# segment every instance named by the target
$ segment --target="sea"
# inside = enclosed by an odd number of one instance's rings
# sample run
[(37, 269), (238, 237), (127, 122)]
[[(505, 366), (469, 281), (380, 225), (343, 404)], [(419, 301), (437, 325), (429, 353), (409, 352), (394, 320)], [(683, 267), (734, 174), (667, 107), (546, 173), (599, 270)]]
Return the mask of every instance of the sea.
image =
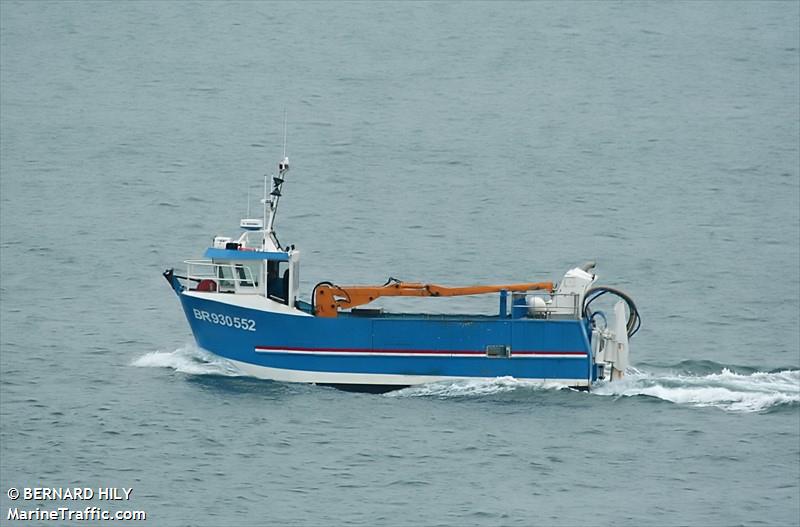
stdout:
[[(354, 2), (0, 1), (0, 525), (315, 526), (798, 526), (800, 517), (800, 3), (794, 1)], [(177, 299), (160, 273), (201, 255), (214, 236), (236, 234), (240, 217), (258, 215), (264, 175), (274, 174), (285, 147), (291, 164), (276, 223), (279, 240), (302, 251), (301, 296), (307, 299), (315, 283), (382, 284), (389, 277), (449, 285), (554, 280), (587, 260), (596, 261), (599, 282), (627, 291), (640, 309), (643, 329), (631, 340), (631, 366), (622, 382), (599, 382), (589, 393), (530, 384), (511, 378), (426, 384), (378, 396), (249, 378), (195, 344)], [(465, 313), (497, 310), (497, 298), (387, 300), (386, 308)], [(127, 522), (41, 517), (59, 509), (146, 512), (146, 520)], [(107, 488), (131, 489), (127, 500), (100, 500)], [(63, 489), (93, 489), (93, 499), (65, 499)], [(23, 521), (16, 509), (40, 515)], [(62, 489), (61, 500), (40, 489)]]

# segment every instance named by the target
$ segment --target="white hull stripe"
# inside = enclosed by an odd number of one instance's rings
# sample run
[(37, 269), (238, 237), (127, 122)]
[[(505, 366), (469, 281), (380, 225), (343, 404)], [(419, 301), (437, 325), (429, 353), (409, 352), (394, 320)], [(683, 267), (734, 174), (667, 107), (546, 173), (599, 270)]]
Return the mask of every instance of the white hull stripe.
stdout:
[[(490, 381), (495, 378), (482, 377), (435, 376), (358, 373), (322, 372), (276, 368), (261, 366), (234, 360), (230, 360), (234, 365), (247, 375), (259, 378), (284, 382), (290, 382), (324, 384), (392, 385), (403, 386), (445, 381), (470, 380), (483, 380)], [(552, 384), (560, 384), (573, 387), (590, 385), (586, 379), (565, 379), (521, 378), (519, 380)]]
[[(424, 356), (447, 357), (485, 357), (486, 353), (479, 351), (469, 351), (455, 350), (451, 351), (433, 350), (402, 350), (354, 349), (320, 349), (288, 348), (257, 346), (253, 350), (258, 353), (271, 353), (313, 355), (363, 356), (393, 356), (416, 357)], [(583, 352), (528, 351), (511, 351), (511, 357), (542, 358), (555, 358), (584, 359), (588, 356)]]

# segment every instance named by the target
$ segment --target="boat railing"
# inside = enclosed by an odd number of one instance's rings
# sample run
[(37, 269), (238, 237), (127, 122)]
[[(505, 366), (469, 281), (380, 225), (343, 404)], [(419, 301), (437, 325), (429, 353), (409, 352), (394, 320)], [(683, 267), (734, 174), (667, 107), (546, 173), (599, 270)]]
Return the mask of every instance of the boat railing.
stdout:
[(193, 286), (193, 290), (208, 292), (234, 293), (245, 294), (258, 294), (258, 279), (254, 275), (250, 267), (240, 264), (216, 263), (210, 260), (188, 260), (184, 262), (187, 267), (186, 277)]
[(542, 291), (531, 291), (523, 293), (515, 293), (512, 302), (512, 310), (517, 309), (516, 316), (528, 316), (533, 318), (550, 319), (578, 319), (582, 318), (580, 302), (580, 295), (572, 293), (549, 293)]

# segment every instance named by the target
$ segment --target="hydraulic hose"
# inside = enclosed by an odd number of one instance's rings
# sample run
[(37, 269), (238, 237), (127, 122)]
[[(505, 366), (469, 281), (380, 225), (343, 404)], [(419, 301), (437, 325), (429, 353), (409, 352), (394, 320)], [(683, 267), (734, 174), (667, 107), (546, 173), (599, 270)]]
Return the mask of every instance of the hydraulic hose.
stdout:
[(598, 286), (590, 289), (586, 292), (584, 300), (583, 313), (586, 318), (591, 316), (589, 305), (598, 298), (608, 293), (615, 295), (621, 299), (627, 304), (629, 312), (628, 320), (626, 325), (628, 337), (631, 337), (637, 333), (641, 326), (641, 319), (638, 311), (632, 299), (627, 294), (620, 290), (609, 286)]

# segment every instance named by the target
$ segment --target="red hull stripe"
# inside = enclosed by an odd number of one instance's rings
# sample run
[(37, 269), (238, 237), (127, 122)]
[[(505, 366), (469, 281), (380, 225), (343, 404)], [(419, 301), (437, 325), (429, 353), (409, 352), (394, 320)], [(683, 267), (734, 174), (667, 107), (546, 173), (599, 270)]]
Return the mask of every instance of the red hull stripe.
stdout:
[[(455, 354), (464, 355), (468, 355), (485, 356), (486, 351), (464, 350), (428, 350), (406, 349), (380, 349), (358, 348), (311, 348), (297, 347), (275, 346), (256, 346), (256, 351), (279, 351), (314, 352), (323, 353), (327, 352), (342, 353), (375, 353), (398, 354), (442, 355), (451, 355)], [(517, 351), (512, 349), (512, 355), (587, 355), (587, 353), (579, 351)]]

